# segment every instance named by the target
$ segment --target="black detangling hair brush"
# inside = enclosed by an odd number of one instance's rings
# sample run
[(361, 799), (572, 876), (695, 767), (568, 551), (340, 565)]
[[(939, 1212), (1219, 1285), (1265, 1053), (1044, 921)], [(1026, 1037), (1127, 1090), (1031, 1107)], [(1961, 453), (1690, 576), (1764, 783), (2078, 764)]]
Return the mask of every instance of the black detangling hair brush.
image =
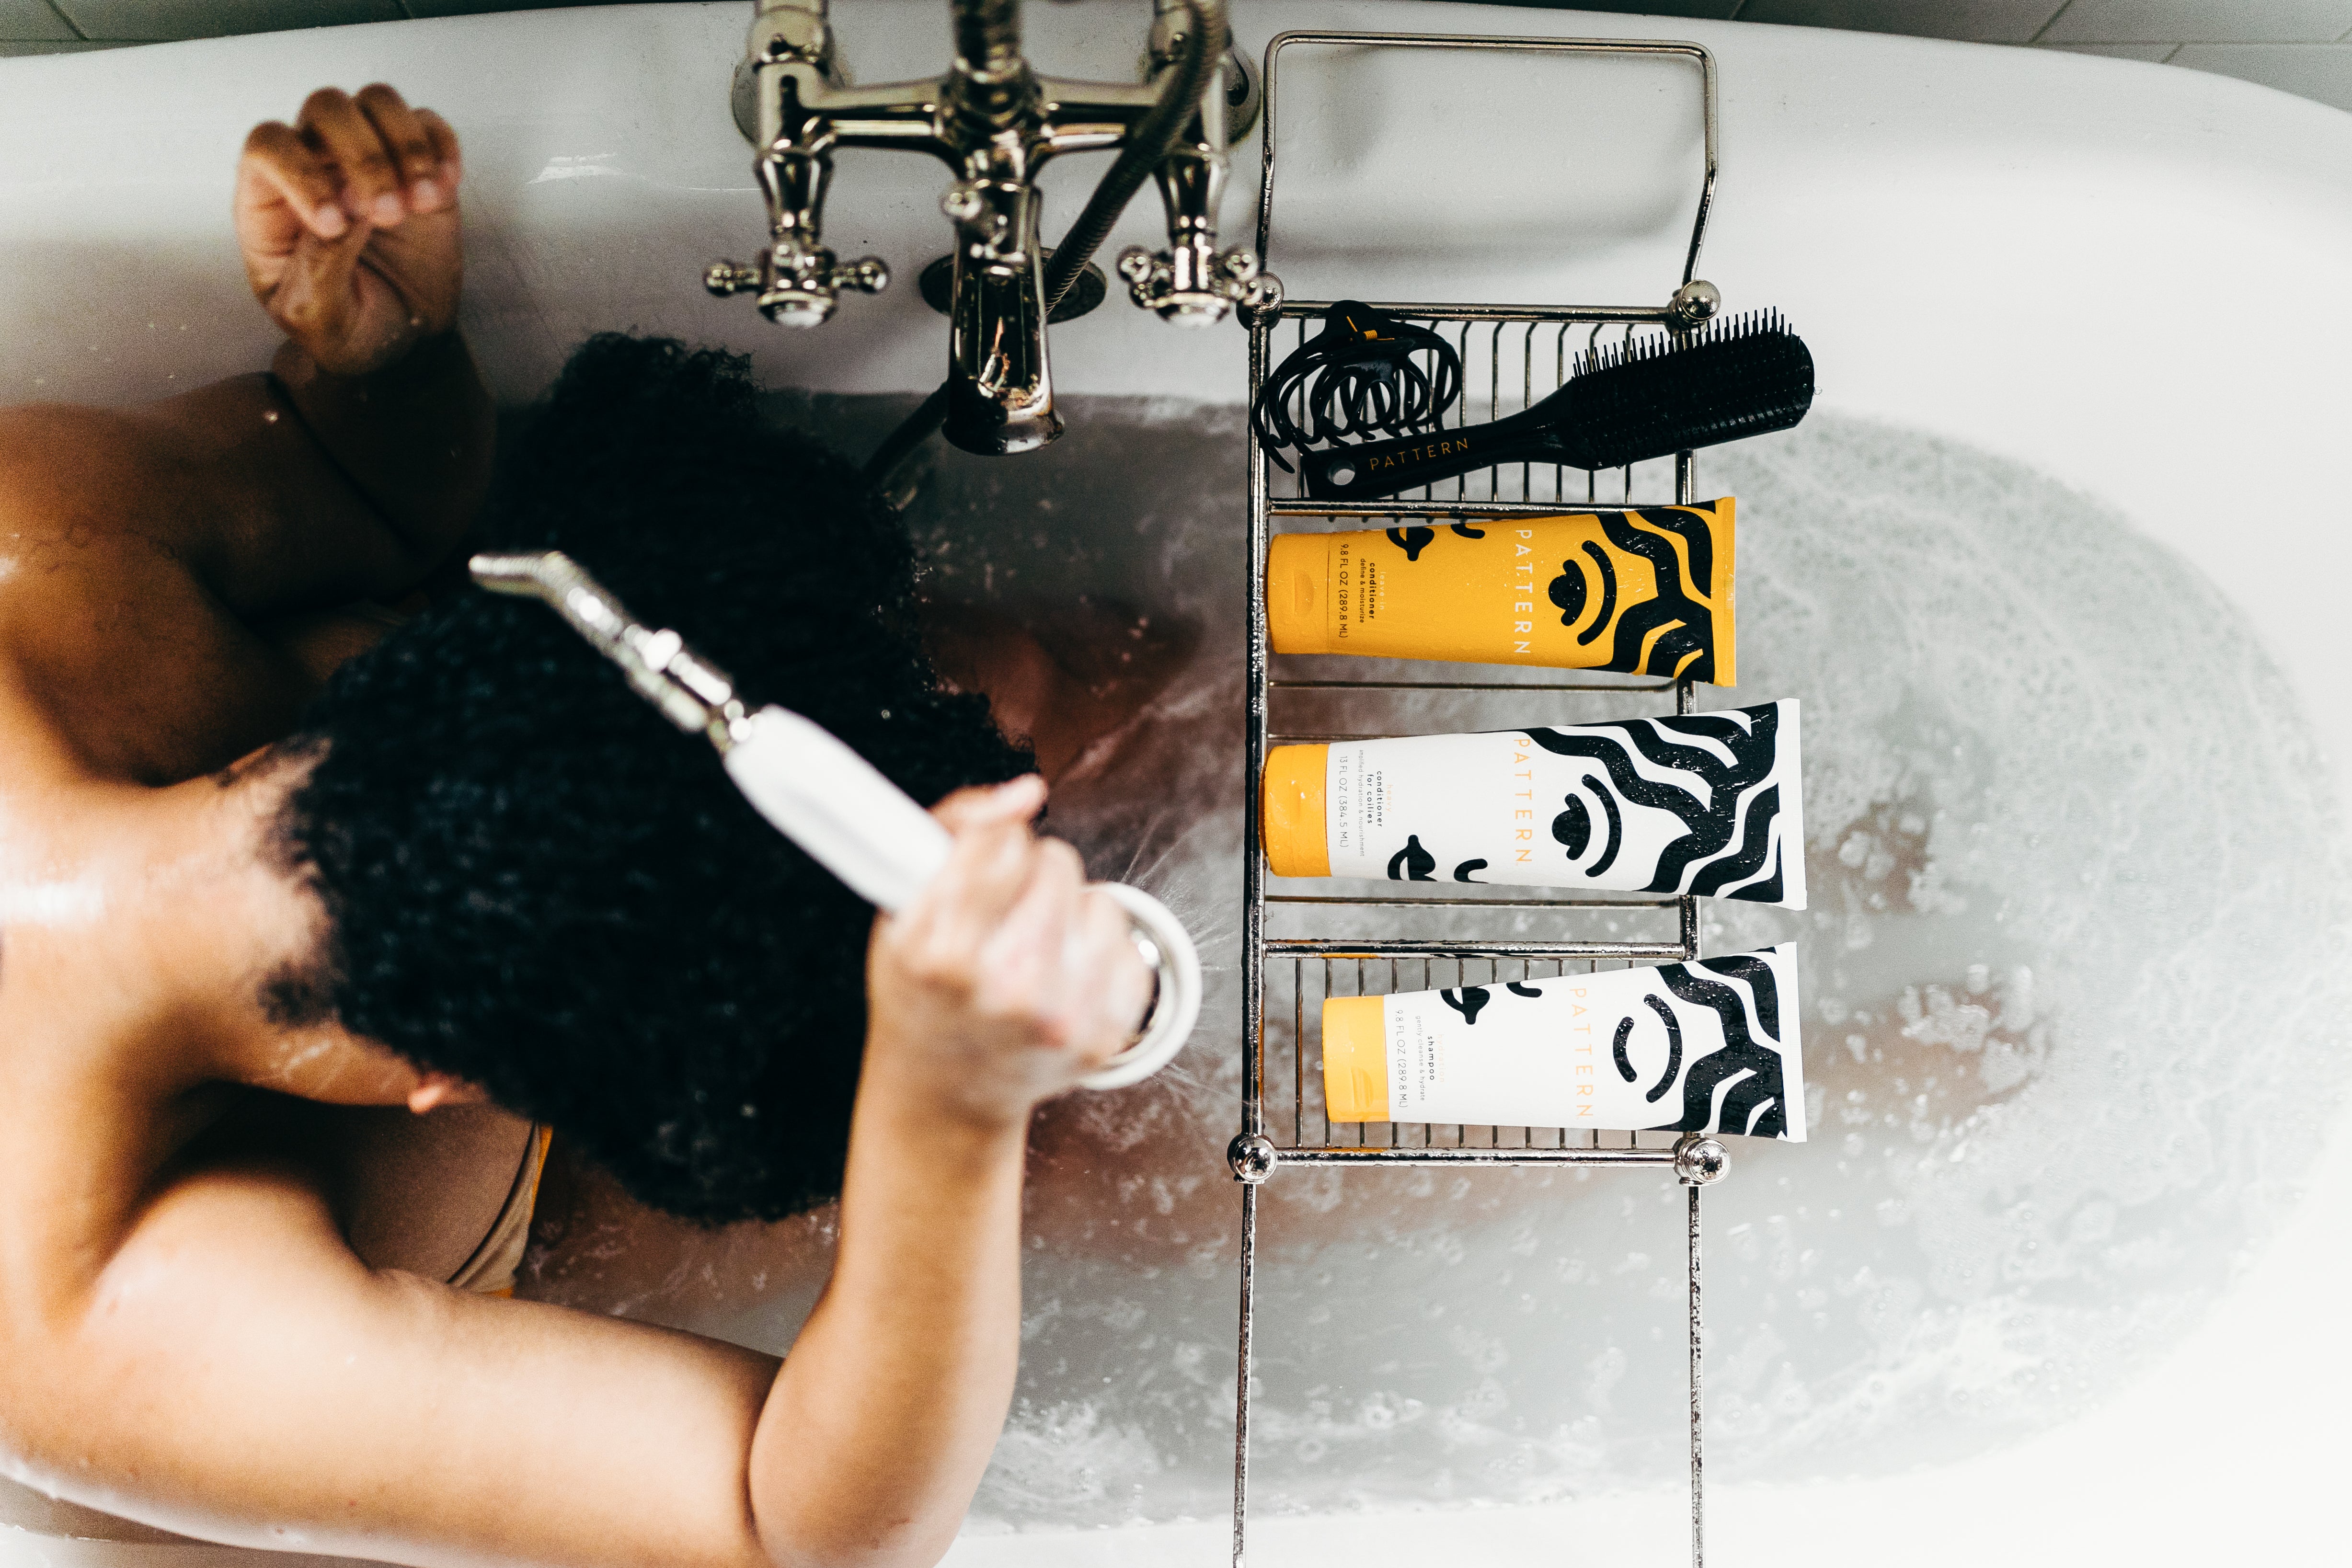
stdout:
[(1557, 464), (1584, 469), (1620, 468), (1636, 462), (1793, 427), (1809, 410), (1814, 392), (1814, 365), (1806, 347), (1775, 311), (1715, 326), (1685, 338), (1653, 337), (1580, 356), (1569, 382), (1528, 410), (1495, 422), (1380, 442), (1337, 446), (1301, 455), (1307, 496), (1320, 499), (1362, 500), (1386, 497), (1486, 467), (1517, 463)]

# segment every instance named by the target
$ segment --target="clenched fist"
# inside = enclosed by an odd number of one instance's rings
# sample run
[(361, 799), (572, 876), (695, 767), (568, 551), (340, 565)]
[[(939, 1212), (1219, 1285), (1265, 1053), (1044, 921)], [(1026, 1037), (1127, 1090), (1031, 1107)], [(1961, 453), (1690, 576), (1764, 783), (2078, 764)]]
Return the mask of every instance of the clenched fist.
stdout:
[(353, 96), (328, 88), (310, 95), (292, 127), (274, 120), (257, 126), (247, 138), (238, 169), (234, 203), (236, 228), (251, 286), (274, 321), (324, 370), (337, 375), (358, 376), (395, 362), (415, 341), (447, 330), (455, 324), (461, 273), (457, 194), (461, 172), (457, 140), (446, 122), (429, 110), (413, 109), (390, 87), (375, 83)]

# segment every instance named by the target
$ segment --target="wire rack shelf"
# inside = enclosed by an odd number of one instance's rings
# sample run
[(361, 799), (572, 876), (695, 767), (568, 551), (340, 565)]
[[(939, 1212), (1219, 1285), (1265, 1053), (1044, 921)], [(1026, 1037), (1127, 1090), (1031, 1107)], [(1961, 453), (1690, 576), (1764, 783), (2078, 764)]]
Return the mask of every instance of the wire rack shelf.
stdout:
[[(1685, 1185), (1691, 1563), (1704, 1568), (1700, 1190), (1723, 1172), (1720, 1147), (1694, 1134), (1572, 1133), (1556, 1128), (1331, 1123), (1320, 1095), (1320, 1002), (1328, 998), (1525, 980), (1699, 956), (1697, 902), (1692, 897), (1565, 897), (1486, 887), (1456, 896), (1444, 884), (1381, 883), (1377, 892), (1270, 893), (1260, 836), (1258, 784), (1271, 745), (1533, 723), (1584, 723), (1632, 700), (1652, 707), (1670, 692), (1677, 713), (1694, 710), (1693, 683), (1488, 666), (1434, 666), (1388, 660), (1274, 655), (1268, 636), (1264, 574), (1273, 527), (1444, 526), (1586, 509), (1688, 504), (1699, 497), (1690, 453), (1606, 474), (1533, 463), (1486, 470), (1394, 498), (1359, 503), (1308, 498), (1297, 476), (1280, 470), (1252, 428), (1248, 447), (1250, 492), (1244, 935), (1244, 1116), (1228, 1155), (1242, 1192), (1232, 1564), (1243, 1568), (1247, 1544), (1259, 1186), (1285, 1166), (1609, 1166), (1664, 1173)], [(1272, 259), (1281, 55), (1299, 47), (1511, 52), (1562, 57), (1682, 57), (1696, 68), (1702, 97), (1705, 166), (1680, 290), (1667, 306), (1570, 306), (1371, 301), (1377, 308), (1442, 335), (1460, 358), (1464, 389), (1447, 423), (1488, 422), (1530, 406), (1565, 382), (1580, 357), (1648, 333), (1689, 330), (1688, 295), (1713, 199), (1717, 162), (1716, 83), (1713, 57), (1696, 43), (1297, 31), (1276, 37), (1266, 50), (1258, 251)], [(1258, 314), (1250, 324), (1249, 397), (1333, 302), (1296, 299)]]

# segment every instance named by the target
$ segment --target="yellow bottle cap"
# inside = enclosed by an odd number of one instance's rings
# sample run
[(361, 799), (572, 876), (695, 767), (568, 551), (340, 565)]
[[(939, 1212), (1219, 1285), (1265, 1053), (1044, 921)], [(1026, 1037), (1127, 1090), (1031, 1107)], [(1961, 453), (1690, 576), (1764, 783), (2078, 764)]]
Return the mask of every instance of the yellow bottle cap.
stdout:
[(1286, 877), (1323, 877), (1330, 875), (1326, 816), (1327, 745), (1277, 746), (1268, 755), (1262, 779), (1262, 838), (1273, 873)]
[(1715, 672), (1709, 684), (1729, 687), (1737, 685), (1736, 520), (1737, 498), (1724, 496), (1712, 504), (1716, 523), (1711, 532), (1716, 544), (1715, 591), (1717, 607), (1714, 621)]
[(1312, 653), (1333, 652), (1328, 623), (1329, 547), (1328, 535), (1307, 533), (1277, 535), (1270, 541), (1266, 586), (1268, 627), (1273, 651), (1285, 653)]
[(1383, 997), (1334, 997), (1324, 1000), (1322, 1015), (1324, 1078), (1327, 1116), (1333, 1123), (1382, 1122), (1391, 1120)]

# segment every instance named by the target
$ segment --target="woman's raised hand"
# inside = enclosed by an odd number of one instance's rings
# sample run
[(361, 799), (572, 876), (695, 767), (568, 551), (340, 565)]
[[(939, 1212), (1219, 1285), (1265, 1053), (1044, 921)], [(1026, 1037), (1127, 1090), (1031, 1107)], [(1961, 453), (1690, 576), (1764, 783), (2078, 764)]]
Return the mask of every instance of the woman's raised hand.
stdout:
[(880, 1090), (898, 1101), (980, 1125), (1021, 1126), (1036, 1103), (1074, 1087), (1129, 1043), (1150, 998), (1151, 976), (1136, 950), (1126, 912), (1100, 889), (1087, 886), (1079, 856), (1066, 842), (1032, 834), (1028, 822), (1045, 800), (1044, 782), (1032, 775), (995, 788), (959, 790), (934, 810), (955, 839), (947, 864), (908, 908), (877, 922), (868, 962), (869, 1040), (859, 1094)]
[(237, 172), (234, 206), (236, 234), (253, 289), (270, 316), (323, 370), (340, 376), (362, 375), (396, 361), (414, 342), (454, 327), (461, 277), (457, 192), (461, 172), (457, 140), (447, 123), (431, 110), (411, 108), (392, 87), (375, 83), (352, 95), (323, 88), (305, 100), (294, 126), (270, 120), (256, 127), (247, 140)]

